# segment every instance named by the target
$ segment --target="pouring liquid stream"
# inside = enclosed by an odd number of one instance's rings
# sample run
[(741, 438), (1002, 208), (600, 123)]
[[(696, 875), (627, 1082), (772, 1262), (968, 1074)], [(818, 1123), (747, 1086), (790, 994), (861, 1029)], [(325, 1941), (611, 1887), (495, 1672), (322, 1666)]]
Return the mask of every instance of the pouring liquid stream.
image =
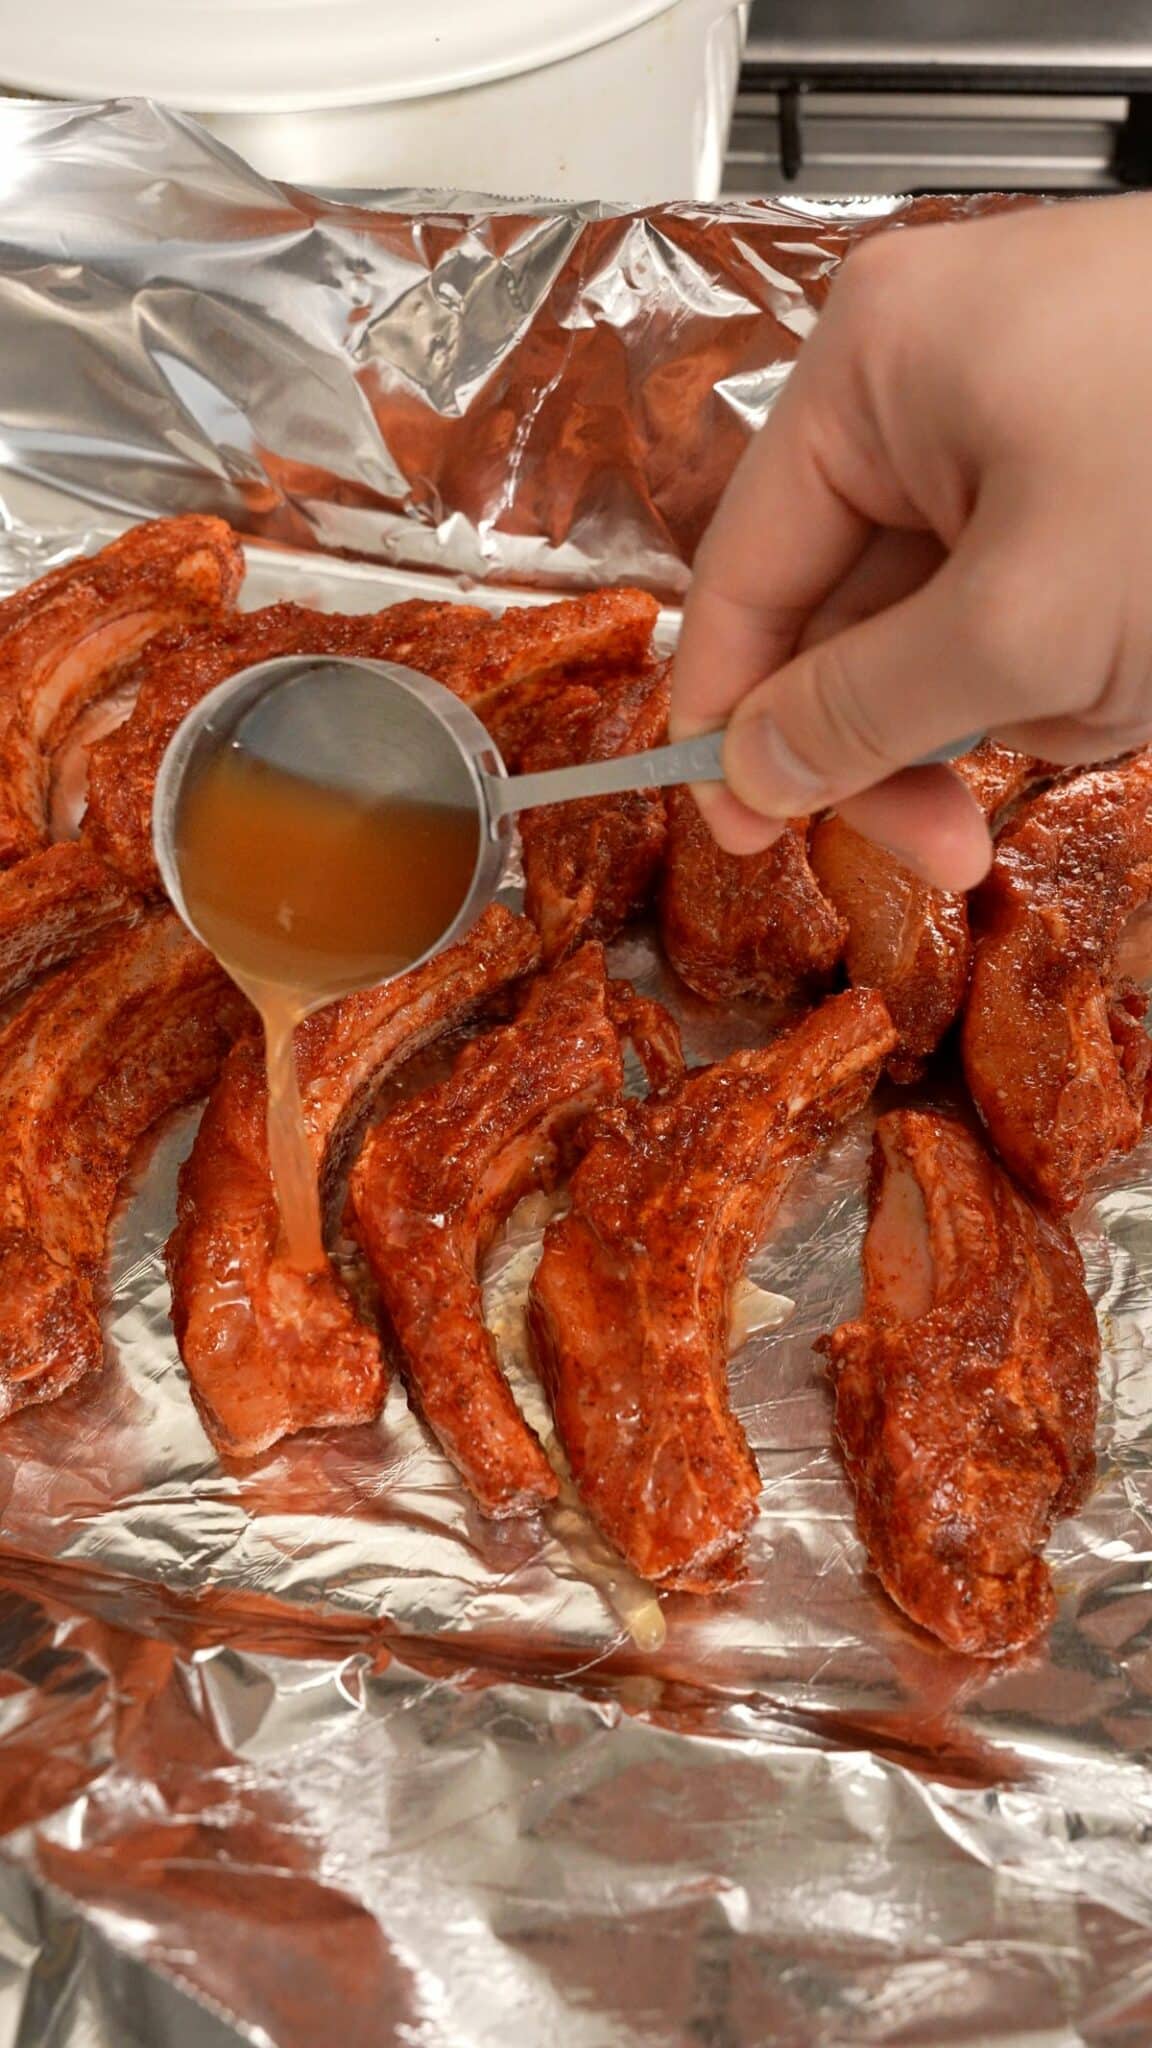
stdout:
[(308, 1015), (354, 990), (370, 988), (403, 971), (433, 948), (454, 920), (469, 892), (477, 858), (479, 825), (474, 811), (392, 797), (383, 802), (309, 781), (231, 745), (214, 756), (188, 789), (181, 808), (177, 841), (183, 896), (197, 928), (261, 1017), (266, 1044), (268, 1158), (281, 1219), (281, 1251), (301, 1271), (315, 1271), (325, 1263), (317, 1149), (309, 1128), (307, 1089), (301, 1090), (294, 1033)]

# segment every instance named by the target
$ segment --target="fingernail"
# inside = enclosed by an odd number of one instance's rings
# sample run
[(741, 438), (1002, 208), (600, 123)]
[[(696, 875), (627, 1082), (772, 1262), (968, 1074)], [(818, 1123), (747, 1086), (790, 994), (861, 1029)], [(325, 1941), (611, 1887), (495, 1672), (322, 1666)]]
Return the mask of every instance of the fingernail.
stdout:
[(725, 771), (730, 787), (740, 799), (765, 817), (785, 818), (810, 812), (832, 800), (826, 778), (816, 773), (796, 755), (776, 724), (768, 718), (753, 717), (734, 723), (729, 729), (724, 758)]

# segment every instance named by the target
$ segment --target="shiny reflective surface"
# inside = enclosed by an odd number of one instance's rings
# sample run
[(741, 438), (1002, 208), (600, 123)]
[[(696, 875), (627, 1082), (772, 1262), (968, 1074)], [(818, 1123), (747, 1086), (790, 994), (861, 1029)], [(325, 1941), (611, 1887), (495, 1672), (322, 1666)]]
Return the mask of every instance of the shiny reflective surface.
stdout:
[(1079, 83), (1096, 73), (1145, 80), (1152, 55), (1148, 16), (1140, 0), (1110, 0), (1107, 8), (1092, 13), (1075, 0), (1048, 0), (1042, 9), (1029, 7), (1024, 0), (920, 0), (882, 0), (865, 14), (849, 0), (823, 0), (817, 9), (807, 0), (753, 0), (748, 51), (752, 63), (883, 74), (890, 81), (917, 70), (948, 76), (957, 70), (998, 74), (1001, 86), (1012, 85), (1015, 74), (1073, 73)]
[(863, 231), (986, 208), (989, 200), (685, 203), (639, 210), (395, 192), (340, 206), (269, 183), (184, 118), (137, 101), (87, 109), (0, 101), (0, 191), (4, 212), (0, 337), (5, 379), (0, 464), (121, 510), (216, 510), (256, 537), (469, 577), (569, 587), (624, 579), (672, 596), (683, 591), (697, 541), (751, 429), (763, 421), (848, 249)]
[[(1152, 1551), (1152, 1141), (1110, 1174), (1076, 1225), (1105, 1336), (1099, 1490), (1050, 1547), (1061, 1605), (1052, 1637), (1034, 1656), (990, 1673), (948, 1654), (903, 1623), (864, 1576), (813, 1339), (854, 1308), (867, 1118), (795, 1186), (756, 1279), (797, 1304), (789, 1323), (757, 1332), (732, 1361), (733, 1392), (765, 1480), (747, 1584), (720, 1603), (667, 1600), (664, 1646), (641, 1654), (569, 1521), (519, 1527), (481, 1522), (394, 1387), (378, 1428), (299, 1440), (248, 1469), (225, 1471), (206, 1446), (171, 1342), (161, 1256), (188, 1119), (162, 1141), (116, 1231), (104, 1380), (0, 1431), (0, 2021), (22, 2048), (220, 2048), (227, 2041), (314, 2048), (337, 2028), (341, 2048), (768, 2048), (1145, 2046), (1152, 2006), (1149, 1592)], [(542, 309), (578, 234), (483, 216), (470, 231), (384, 214), (378, 244), (306, 230), (291, 203), (140, 108), (99, 119), (39, 108), (44, 154), (3, 160), (19, 200), (5, 233), (28, 240), (30, 183), (68, 207), (77, 266), (0, 280), (0, 332), (26, 345), (6, 362), (5, 439), (32, 460), (172, 493), (226, 469), (230, 504), (265, 489), (269, 426), (316, 461), (292, 519), (336, 545), (342, 525), (439, 547), (435, 528), (326, 497), (333, 449), (380, 453), (350, 405), (344, 303), (326, 268), (358, 249), (372, 309), (372, 250), (389, 246), (413, 297), (388, 330), (417, 344), (417, 313), (476, 380), (515, 360), (518, 329), (499, 292), (512, 274)], [(759, 272), (697, 215), (692, 302), (676, 209), (658, 225), (584, 221), (584, 279), (567, 329), (541, 311), (536, 337), (575, 429), (591, 349), (628, 346), (682, 320), (689, 354), (707, 333), (715, 351), (678, 385), (653, 375), (652, 415), (664, 435), (682, 398), (689, 455), (701, 377), (720, 379), (705, 425), (755, 418), (790, 347), (781, 319), (808, 320), (836, 235), (817, 215)], [(544, 422), (538, 464), (525, 408), (489, 461), (480, 424), (449, 413), (450, 375), (442, 417), (423, 399), (412, 419), (470, 451), (444, 516), (468, 563), (482, 551), (467, 505), (493, 507), (505, 472), (525, 521), (545, 480), (564, 540), (523, 536), (523, 558), (587, 576), (608, 565), (609, 515), (589, 497), (590, 455)], [(284, 380), (251, 386), (261, 428), (218, 411), (214, 444), (188, 363), (246, 383), (229, 325), (238, 300), (137, 283), (131, 314), (110, 260), (167, 207), (170, 265), (205, 284), (210, 238), (236, 295), (271, 288), (298, 313), (291, 331), (252, 309), (244, 333), (330, 369), (330, 410), (290, 421)], [(518, 1312), (540, 1235), (539, 1216), (492, 1254), (489, 1307), (527, 1412), (542, 1421)], [(262, 560), (259, 594), (380, 603), (415, 587), (341, 565)], [(687, 465), (661, 487), (672, 524), (658, 531), (641, 491), (626, 544), (672, 581), (683, 505), (711, 487)], [(758, 1041), (764, 1020), (681, 1005), (692, 1059)], [(50, 533), (0, 544), (0, 583), (42, 572), (61, 545)], [(48, 435), (62, 390), (114, 453)], [(192, 394), (179, 459), (168, 431), (163, 365)], [(467, 323), (430, 289), (436, 265), (476, 287)], [(659, 988), (653, 951), (640, 939), (614, 949), (617, 970)], [(112, 366), (102, 388), (67, 381), (73, 351)], [(497, 523), (482, 538), (502, 566), (516, 550)], [(623, 502), (636, 476), (630, 445), (617, 451)], [(761, 334), (749, 312), (754, 291), (777, 310)], [(591, 336), (579, 323), (597, 297), (608, 325)], [(80, 155), (91, 211), (74, 206)]]

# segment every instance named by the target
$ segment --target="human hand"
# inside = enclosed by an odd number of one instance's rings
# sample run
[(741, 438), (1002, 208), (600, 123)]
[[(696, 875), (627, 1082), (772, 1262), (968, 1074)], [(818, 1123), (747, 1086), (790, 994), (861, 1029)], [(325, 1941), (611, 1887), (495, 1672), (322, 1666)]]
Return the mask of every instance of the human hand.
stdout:
[(699, 793), (715, 837), (733, 853), (770, 845), (789, 817), (831, 806), (938, 886), (963, 890), (981, 878), (992, 855), (988, 830), (973, 800), (950, 770), (907, 766), (966, 734), (987, 730), (1005, 744), (1062, 763), (1106, 759), (1152, 736), (1152, 198), (1138, 195), (876, 235), (851, 254), (773, 412), (739, 464), (698, 555), (673, 676), (671, 734), (676, 740), (727, 722), (726, 784)]

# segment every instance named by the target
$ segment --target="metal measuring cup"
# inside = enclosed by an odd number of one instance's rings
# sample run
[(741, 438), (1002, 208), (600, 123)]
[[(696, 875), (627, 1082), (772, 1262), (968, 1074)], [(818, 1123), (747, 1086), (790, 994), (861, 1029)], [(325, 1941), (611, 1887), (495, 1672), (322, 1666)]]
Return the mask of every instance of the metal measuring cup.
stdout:
[[(434, 679), (397, 663), (345, 657), (289, 656), (252, 667), (221, 683), (188, 714), (167, 749), (157, 779), (153, 809), (153, 840), (162, 879), (173, 904), (194, 935), (203, 939), (184, 899), (179, 860), (180, 813), (184, 795), (218, 749), (236, 745), (275, 768), (371, 802), (417, 801), (470, 812), (478, 819), (477, 854), (469, 890), (451, 924), (413, 967), (462, 937), (497, 893), (508, 869), (515, 815), (524, 809), (615, 793), (722, 780), (722, 730), (644, 752), (549, 771), (510, 776), (488, 731), (467, 705)], [(935, 763), (954, 759), (977, 742), (970, 737), (927, 758)]]

